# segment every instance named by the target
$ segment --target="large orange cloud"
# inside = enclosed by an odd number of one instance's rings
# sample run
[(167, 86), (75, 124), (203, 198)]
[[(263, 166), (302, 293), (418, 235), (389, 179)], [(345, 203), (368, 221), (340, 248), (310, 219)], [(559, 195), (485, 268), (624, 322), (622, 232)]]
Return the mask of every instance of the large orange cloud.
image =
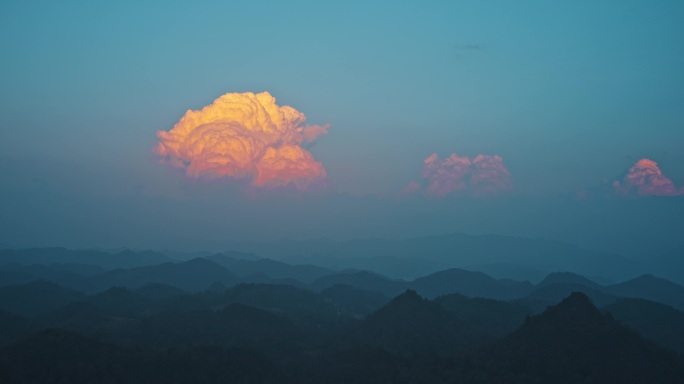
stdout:
[(504, 165), (501, 156), (479, 155), (472, 159), (466, 156), (459, 156), (455, 153), (450, 156), (440, 160), (438, 154), (432, 154), (425, 159), (421, 175), (425, 182), (424, 186), (417, 182), (413, 181), (406, 186), (402, 194), (411, 194), (423, 190), (425, 194), (435, 196), (444, 196), (458, 193), (474, 195), (489, 195), (512, 189), (512, 177)]
[(684, 187), (678, 189), (672, 181), (672, 180), (663, 175), (656, 162), (649, 159), (644, 158), (637, 161), (627, 172), (622, 181), (614, 181), (613, 186), (616, 192), (622, 194), (630, 194), (642, 196), (674, 196), (684, 194)]
[(267, 92), (259, 93), (227, 93), (199, 111), (189, 109), (170, 131), (158, 131), (159, 142), (155, 151), (165, 162), (184, 169), (187, 176), (194, 178), (211, 178), (224, 177), (247, 180), (255, 187), (291, 185), (303, 189), (326, 178), (326, 171), (322, 164), (314, 159), (313, 155), (300, 145), (304, 142), (308, 142), (327, 132), (329, 126), (303, 125), (306, 118), (304, 114), (289, 106), (278, 106), (274, 97)]

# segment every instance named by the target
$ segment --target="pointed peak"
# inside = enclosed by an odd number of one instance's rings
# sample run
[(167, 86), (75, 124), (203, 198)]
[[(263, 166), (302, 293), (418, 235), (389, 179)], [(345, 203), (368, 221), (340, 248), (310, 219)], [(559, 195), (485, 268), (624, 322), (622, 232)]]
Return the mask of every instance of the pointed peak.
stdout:
[(181, 263), (176, 265), (182, 265), (185, 267), (191, 266), (195, 267), (214, 268), (224, 268), (219, 265), (219, 264), (212, 260), (201, 257), (197, 257)]
[(574, 319), (598, 316), (598, 317), (602, 317), (601, 313), (586, 294), (582, 292), (574, 291), (566, 298), (556, 305), (549, 307), (541, 316), (548, 315), (552, 316), (559, 315), (569, 318), (576, 318)]
[(563, 300), (560, 304), (569, 305), (588, 305), (594, 307), (589, 297), (583, 292), (576, 291), (571, 293), (568, 297)]
[(388, 310), (388, 309), (395, 310), (401, 308), (405, 309), (410, 308), (416, 309), (417, 308), (425, 308), (430, 305), (430, 302), (419, 295), (415, 290), (407, 289), (405, 292), (395, 297), (381, 309)]
[(132, 294), (132, 291), (128, 288), (124, 286), (113, 286), (101, 292), (100, 292), (93, 296), (93, 297), (97, 297), (109, 295), (125, 295)]
[(416, 291), (411, 289), (407, 289), (405, 292), (397, 296), (393, 301), (400, 300), (417, 300), (422, 301), (425, 299), (419, 295)]
[(552, 272), (545, 277), (542, 281), (536, 285), (541, 286), (557, 283), (574, 283), (583, 284), (592, 287), (598, 286), (598, 284), (584, 276), (571, 272)]

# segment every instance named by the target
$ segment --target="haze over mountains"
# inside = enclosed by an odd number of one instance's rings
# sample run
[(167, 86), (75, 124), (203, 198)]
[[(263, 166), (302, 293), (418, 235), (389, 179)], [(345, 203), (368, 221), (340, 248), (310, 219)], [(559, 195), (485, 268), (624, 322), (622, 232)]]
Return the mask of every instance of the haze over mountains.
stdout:
[(336, 241), (324, 239), (305, 241), (283, 241), (267, 243), (232, 243), (227, 246), (231, 250), (254, 254), (294, 264), (312, 264), (334, 269), (356, 268), (375, 271), (395, 278), (412, 279), (439, 270), (456, 267), (486, 272), (494, 276), (520, 279), (539, 280), (549, 273), (556, 271), (568, 271), (615, 280), (621, 280), (645, 273), (667, 274), (669, 278), (684, 282), (683, 274), (675, 273), (684, 267), (684, 245), (668, 252), (637, 259), (609, 253), (589, 250), (559, 241), (494, 235), (445, 234), (404, 239), (365, 239), (346, 241)]
[[(525, 299), (533, 307), (542, 307), (557, 302), (575, 289), (582, 289), (600, 305), (609, 304), (617, 297), (632, 297), (664, 302), (679, 308), (684, 307), (683, 274), (672, 281), (657, 276), (676, 274), (684, 259), (677, 257), (678, 248), (667, 254), (654, 257), (650, 262), (595, 252), (559, 242), (499, 236), (473, 236), (453, 234), (401, 240), (387, 240), (375, 239), (340, 242), (326, 240), (258, 244), (244, 243), (235, 245), (235, 249), (222, 253), (197, 252), (193, 253), (124, 250), (111, 253), (100, 250), (70, 250), (62, 248), (41, 248), (0, 251), (0, 285), (22, 284), (37, 280), (45, 280), (82, 292), (94, 293), (116, 286), (138, 289), (151, 283), (170, 285), (189, 292), (201, 291), (217, 284), (227, 287), (240, 283), (266, 283), (287, 284), (318, 291), (339, 284), (346, 285), (392, 297), (410, 288), (429, 298), (455, 292), (474, 297), (487, 297), (504, 300)], [(658, 271), (671, 271), (661, 275)]]
[[(295, 277), (288, 270), (294, 265), (298, 267), (297, 279), (309, 281), (326, 274), (323, 270), (369, 270), (397, 279), (413, 279), (445, 269), (458, 268), (484, 272), (495, 277), (538, 282), (551, 272), (565, 271), (585, 275), (603, 283), (622, 281), (648, 273), (684, 284), (684, 245), (664, 253), (636, 259), (614, 254), (589, 250), (557, 241), (493, 235), (480, 236), (450, 234), (403, 239), (367, 239), (347, 241), (336, 241), (324, 239), (304, 241), (283, 241), (267, 243), (231, 243), (225, 252), (140, 251), (120, 250), (113, 252), (98, 250), (68, 250), (60, 248), (42, 248), (1, 251), (0, 264), (47, 265), (72, 273), (76, 267), (94, 273), (104, 270), (138, 267), (169, 262), (185, 261), (199, 257), (207, 258), (220, 264), (235, 273), (246, 275), (269, 271), (271, 278)], [(248, 262), (260, 260), (257, 264)]]
[[(495, 236), (446, 235), (402, 240), (319, 241), (242, 244), (224, 253), (190, 252), (72, 250), (61, 248), (40, 248), (0, 251), (0, 380), (11, 383), (76, 381), (157, 382), (174, 377), (177, 382), (260, 382), (264, 383), (421, 382), (429, 383), (532, 382), (684, 382), (684, 286), (656, 272), (679, 266), (675, 251), (649, 262), (589, 251), (559, 242)], [(622, 263), (611, 270), (610, 263)]]

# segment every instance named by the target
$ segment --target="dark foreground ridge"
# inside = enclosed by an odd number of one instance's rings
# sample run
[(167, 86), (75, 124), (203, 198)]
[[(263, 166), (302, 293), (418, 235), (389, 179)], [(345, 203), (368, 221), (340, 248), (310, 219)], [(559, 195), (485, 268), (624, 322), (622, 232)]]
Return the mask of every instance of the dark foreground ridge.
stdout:
[[(344, 308), (322, 295), (292, 286), (260, 284), (243, 284), (234, 288), (153, 299), (123, 288), (116, 288), (67, 305), (44, 315), (28, 318), (4, 312), (0, 319), (24, 335), (0, 349), (0, 382), (7, 383), (334, 383), (684, 383), (681, 357), (646, 340), (596, 308), (585, 294), (576, 292), (540, 314), (524, 319), (524, 308), (518, 304), (488, 299), (471, 299), (454, 293), (431, 301), (409, 289), (361, 320), (344, 312)], [(343, 289), (337, 294), (376, 298), (353, 290)]]
[(677, 355), (641, 338), (637, 333), (619, 324), (611, 317), (600, 312), (584, 293), (574, 292), (560, 303), (549, 308), (542, 314), (531, 318), (520, 328), (501, 340), (466, 358), (463, 364), (463, 375), (466, 382), (481, 383), (644, 383), (652, 382), (667, 383), (682, 382), (681, 365)]

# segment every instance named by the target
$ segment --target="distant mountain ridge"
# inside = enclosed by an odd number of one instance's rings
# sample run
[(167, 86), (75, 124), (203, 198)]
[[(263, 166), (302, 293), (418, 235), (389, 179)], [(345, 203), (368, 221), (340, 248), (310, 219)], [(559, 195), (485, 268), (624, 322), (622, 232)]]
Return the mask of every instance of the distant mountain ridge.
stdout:
[(266, 258), (262, 259), (257, 258), (251, 259), (238, 259), (225, 254), (216, 254), (204, 258), (210, 260), (226, 268), (235, 274), (242, 277), (247, 277), (251, 275), (263, 274), (273, 279), (294, 279), (304, 283), (310, 283), (319, 278), (334, 273), (332, 270), (313, 265), (292, 265), (279, 261)]
[[(643, 262), (608, 253), (592, 251), (559, 241), (495, 235), (468, 235), (456, 233), (394, 240), (382, 239), (366, 239), (343, 241), (324, 239), (305, 241), (284, 241), (268, 243), (232, 243), (225, 246), (230, 249), (243, 252), (248, 252), (294, 264), (312, 264), (333, 269), (346, 269), (350, 268), (371, 270), (395, 278), (412, 279), (434, 272), (450, 268), (472, 269), (493, 273), (500, 277), (521, 279), (521, 276), (500, 276), (501, 270), (517, 270), (536, 271), (539, 278), (551, 272), (561, 270), (593, 276), (602, 276), (615, 280), (623, 280), (645, 272)], [(615, 264), (622, 267), (618, 270), (614, 269)]]
[(593, 289), (600, 289), (601, 285), (581, 275), (575, 273), (569, 272), (555, 272), (549, 274), (541, 281), (537, 285), (537, 287), (541, 287), (554, 284), (572, 284), (583, 285), (589, 287)]
[[(268, 259), (294, 266), (311, 266), (336, 271), (353, 269), (368, 270), (396, 279), (410, 280), (446, 269), (455, 268), (484, 272), (493, 277), (536, 282), (553, 272), (564, 271), (590, 277), (605, 284), (611, 281), (621, 281), (649, 273), (666, 278), (679, 284), (684, 284), (684, 244), (658, 255), (649, 255), (640, 259), (631, 259), (615, 254), (590, 250), (560, 241), (498, 235), (470, 235), (453, 233), (401, 239), (384, 239), (376, 238), (341, 241), (322, 239), (296, 241), (288, 240), (264, 243), (234, 242), (225, 243), (223, 255), (242, 262)], [(48, 266), (58, 263), (67, 265), (62, 269), (81, 274), (89, 273), (86, 268), (75, 269), (72, 265), (89, 265), (108, 270), (119, 268), (131, 268), (170, 262), (186, 261), (198, 257), (214, 257), (216, 252), (136, 251), (121, 249), (113, 251), (91, 250), (69, 250), (64, 248), (0, 249), (0, 266), (16, 263), (26, 265), (38, 264)], [(310, 282), (319, 277), (312, 270), (310, 277), (298, 279)], [(269, 278), (282, 278), (276, 275)]]
[(219, 283), (229, 286), (236, 285), (240, 281), (233, 273), (213, 261), (202, 258), (198, 258), (179, 263), (173, 263), (169, 262), (157, 265), (147, 266), (129, 269), (119, 269), (107, 272), (97, 277), (97, 281), (101, 289), (114, 286), (121, 286), (131, 288), (140, 288), (150, 283), (157, 283), (170, 285), (184, 290), (195, 291), (207, 289), (210, 284)]
[[(480, 297), (501, 300), (517, 300), (537, 313), (575, 291), (583, 291), (599, 306), (609, 305), (620, 298), (638, 298), (668, 305), (684, 311), (684, 287), (671, 281), (648, 274), (613, 284), (600, 284), (576, 272), (552, 272), (535, 285), (527, 281), (497, 278), (481, 272), (459, 268), (449, 268), (427, 274), (414, 279), (394, 279), (375, 271), (361, 270), (334, 270), (316, 265), (292, 265), (283, 261), (259, 257), (255, 254), (242, 252), (229, 252), (225, 254), (214, 254), (183, 261), (152, 263), (169, 258), (157, 253), (124, 251), (114, 254), (86, 251), (72, 251), (59, 248), (48, 248), (19, 251), (0, 251), (0, 288), (44, 280), (83, 293), (97, 293), (116, 286), (125, 287), (133, 290), (157, 284), (159, 291), (150, 295), (175, 295), (174, 288), (187, 292), (203, 291), (213, 286), (212, 290), (223, 290), (241, 283), (260, 283), (288, 285), (320, 292), (337, 285), (345, 286), (390, 297), (394, 297), (407, 289), (415, 290), (418, 294), (431, 299), (444, 295), (456, 293), (471, 297)], [(104, 265), (78, 264), (79, 259), (88, 262), (100, 260)], [(142, 266), (111, 269), (116, 264), (133, 265), (146, 264)], [(385, 240), (371, 240), (367, 243), (377, 248)], [(362, 306), (352, 311), (367, 312)], [(350, 311), (353, 306), (344, 309)]]
[(72, 250), (64, 248), (31, 248), (27, 249), (16, 250), (10, 249), (0, 250), (0, 265), (12, 264), (29, 265), (37, 264), (42, 265), (62, 264), (67, 263), (85, 265), (93, 265), (108, 269), (123, 268), (131, 268), (175, 261), (161, 253), (150, 251), (146, 251), (134, 252), (129, 250), (125, 250), (115, 253), (109, 253), (100, 251), (82, 250)]
[(416, 279), (409, 284), (411, 288), (430, 298), (452, 293), (459, 293), (471, 297), (485, 297), (506, 300), (522, 297), (532, 291), (534, 287), (532, 284), (526, 281), (523, 282), (506, 279), (495, 279), (484, 273), (464, 270), (456, 268), (441, 271)]
[(646, 274), (624, 282), (612, 285), (606, 287), (606, 291), (616, 296), (638, 298), (659, 302), (670, 305), (684, 310), (684, 287), (668, 280), (654, 276), (650, 274)]

